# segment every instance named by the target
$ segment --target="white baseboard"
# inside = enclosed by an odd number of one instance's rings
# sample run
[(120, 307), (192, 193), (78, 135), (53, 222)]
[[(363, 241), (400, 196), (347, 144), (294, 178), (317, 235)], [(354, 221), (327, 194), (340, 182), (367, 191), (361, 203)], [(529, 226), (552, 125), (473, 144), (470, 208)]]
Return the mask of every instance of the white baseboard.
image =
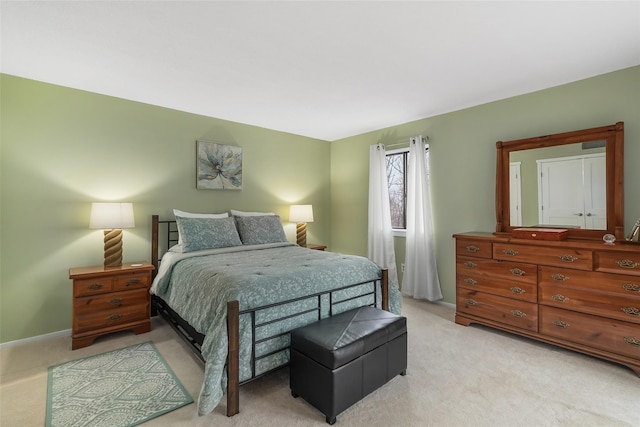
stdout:
[(64, 330), (42, 335), (27, 338), (8, 342), (0, 344), (0, 349), (4, 349), (12, 347), (19, 345), (22, 345), (47, 339), (52, 338), (63, 336), (71, 336), (71, 329), (66, 329), (68, 330)]

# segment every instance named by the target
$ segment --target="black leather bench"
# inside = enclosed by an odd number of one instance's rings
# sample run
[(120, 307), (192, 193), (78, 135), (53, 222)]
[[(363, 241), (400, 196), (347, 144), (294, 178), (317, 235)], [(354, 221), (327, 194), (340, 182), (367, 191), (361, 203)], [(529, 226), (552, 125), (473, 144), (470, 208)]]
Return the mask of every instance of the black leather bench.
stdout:
[(407, 337), (406, 318), (372, 307), (360, 307), (319, 321), (291, 332), (290, 365), (290, 384), (291, 392), (294, 397), (301, 397), (325, 414), (327, 423), (334, 424), (337, 415), (399, 374), (405, 376), (407, 365)]

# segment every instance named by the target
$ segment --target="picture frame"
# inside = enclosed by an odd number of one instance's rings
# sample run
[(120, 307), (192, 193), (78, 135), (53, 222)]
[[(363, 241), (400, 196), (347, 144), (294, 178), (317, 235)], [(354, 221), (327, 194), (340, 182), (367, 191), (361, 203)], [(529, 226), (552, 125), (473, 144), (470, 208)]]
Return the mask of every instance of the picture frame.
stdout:
[(635, 237), (640, 243), (640, 235), (639, 237), (640, 231), (640, 218), (638, 218), (631, 230), (627, 238), (625, 239), (628, 241), (633, 241)]
[(242, 147), (202, 140), (197, 140), (196, 155), (196, 188), (208, 190), (242, 190)]

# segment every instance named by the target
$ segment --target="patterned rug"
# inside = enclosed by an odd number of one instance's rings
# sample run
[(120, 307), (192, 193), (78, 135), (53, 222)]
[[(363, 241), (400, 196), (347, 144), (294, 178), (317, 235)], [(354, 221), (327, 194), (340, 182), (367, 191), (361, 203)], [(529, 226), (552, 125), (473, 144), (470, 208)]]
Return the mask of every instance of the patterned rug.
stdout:
[(191, 403), (192, 399), (151, 341), (117, 350), (49, 367), (46, 427), (77, 427), (86, 426), (99, 427), (134, 426)]

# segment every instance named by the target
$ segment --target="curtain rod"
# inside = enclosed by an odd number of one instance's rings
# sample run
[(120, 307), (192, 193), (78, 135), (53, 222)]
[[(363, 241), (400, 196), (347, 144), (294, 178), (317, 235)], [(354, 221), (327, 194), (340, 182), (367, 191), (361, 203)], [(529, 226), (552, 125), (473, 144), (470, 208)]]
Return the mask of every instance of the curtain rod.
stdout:
[[(411, 137), (405, 137), (396, 139), (392, 144), (387, 144), (381, 143), (387, 147), (394, 147), (402, 145), (408, 145), (410, 141), (411, 138), (414, 138), (414, 136), (409, 136)], [(423, 136), (422, 138), (424, 142), (428, 142), (429, 140), (429, 136)]]

